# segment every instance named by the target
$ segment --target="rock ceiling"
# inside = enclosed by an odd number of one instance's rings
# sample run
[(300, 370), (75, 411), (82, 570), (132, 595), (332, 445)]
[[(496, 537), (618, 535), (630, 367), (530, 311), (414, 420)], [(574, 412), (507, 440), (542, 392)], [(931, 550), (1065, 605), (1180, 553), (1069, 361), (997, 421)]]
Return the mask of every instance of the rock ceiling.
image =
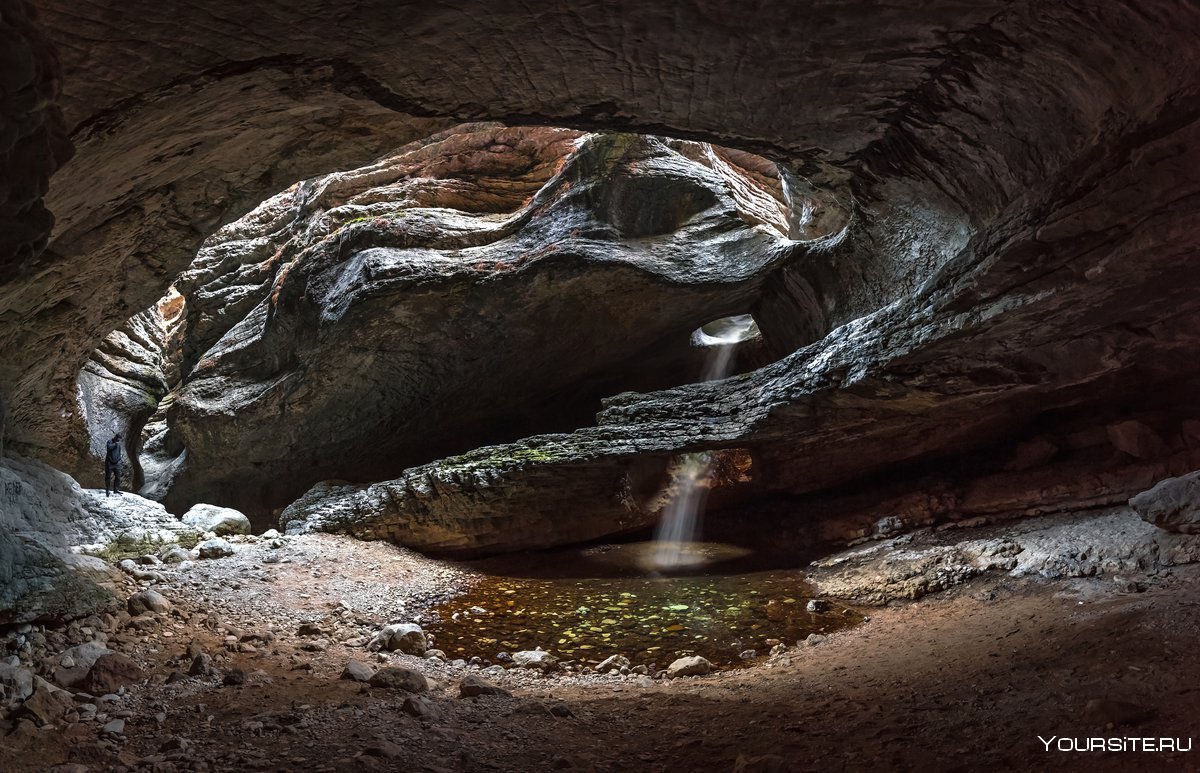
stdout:
[[(100, 339), (159, 298), (211, 233), (298, 179), (363, 165), (387, 151), (467, 120), (630, 131), (714, 141), (780, 161), (806, 189), (843, 202), (852, 219), (844, 240), (815, 247), (764, 282), (756, 317), (773, 335), (778, 363), (730, 381), (613, 399), (594, 427), (536, 443), (555, 448), (553, 472), (530, 480), (529, 465), (500, 465), (488, 486), (573, 487), (575, 496), (609, 497), (637, 457), (721, 444), (752, 448), (766, 489), (797, 493), (853, 479), (888, 464), (991, 442), (1050, 409), (1108, 408), (1149, 386), (1193, 377), (1200, 338), (1195, 264), (1200, 158), (1200, 7), (1168, 2), (938, 2), (922, 3), (569, 2), (544, 8), (505, 2), (463, 2), (435, 8), (387, 2), (103, 3), (1, 0), (0, 34), (6, 42), (0, 126), (0, 381), (7, 447), (64, 465), (86, 451), (86, 434), (75, 404), (75, 376)], [(470, 502), (472, 487), (449, 474), (447, 483)]]

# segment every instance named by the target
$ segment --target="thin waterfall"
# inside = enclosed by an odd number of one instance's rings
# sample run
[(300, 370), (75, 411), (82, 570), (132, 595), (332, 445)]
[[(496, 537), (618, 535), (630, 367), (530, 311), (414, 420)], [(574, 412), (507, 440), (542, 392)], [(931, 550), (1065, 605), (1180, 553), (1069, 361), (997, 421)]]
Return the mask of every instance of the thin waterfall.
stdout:
[[(709, 476), (712, 466), (712, 458), (709, 453), (701, 452), (678, 457), (673, 479), (675, 491), (657, 526), (654, 541), (653, 564), (657, 570), (678, 569), (698, 562), (700, 558), (690, 549), (699, 536), (700, 516), (703, 512), (709, 489)], [(702, 381), (720, 380), (730, 375), (737, 345), (757, 334), (757, 326), (750, 314), (721, 319), (696, 332), (695, 343), (709, 347), (709, 352), (702, 374)]]

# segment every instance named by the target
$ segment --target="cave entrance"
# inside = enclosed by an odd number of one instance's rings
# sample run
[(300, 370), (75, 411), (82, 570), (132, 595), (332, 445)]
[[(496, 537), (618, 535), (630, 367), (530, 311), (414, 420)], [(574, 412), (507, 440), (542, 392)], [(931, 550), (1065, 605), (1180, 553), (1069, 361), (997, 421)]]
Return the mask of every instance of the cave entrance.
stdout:
[[(158, 413), (151, 398), (137, 409), (154, 417), (143, 492), (177, 511), (200, 502), (235, 507), (262, 524), (319, 480), (370, 483), (395, 477), (406, 468), (487, 446), (592, 425), (604, 398), (624, 392), (650, 392), (751, 370), (770, 361), (758, 322), (744, 310), (757, 308), (767, 278), (796, 255), (794, 213), (807, 211), (774, 162), (745, 152), (665, 137), (470, 123), (398, 149), (367, 167), (299, 182), (213, 234), (174, 284), (181, 300), (150, 310), (163, 347), (140, 362), (108, 356), (105, 371), (163, 369), (153, 375), (170, 399)], [(140, 315), (112, 336), (149, 325)]]

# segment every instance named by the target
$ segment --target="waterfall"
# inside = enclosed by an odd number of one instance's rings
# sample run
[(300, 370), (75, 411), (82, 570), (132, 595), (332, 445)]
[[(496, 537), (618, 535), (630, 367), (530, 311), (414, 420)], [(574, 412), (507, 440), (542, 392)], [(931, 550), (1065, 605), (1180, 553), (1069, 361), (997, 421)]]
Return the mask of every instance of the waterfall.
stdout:
[[(682, 455), (678, 458), (673, 477), (674, 494), (668, 503), (656, 529), (652, 564), (658, 570), (678, 569), (700, 562), (702, 558), (690, 549), (699, 535), (700, 516), (703, 512), (709, 489), (708, 480), (712, 465), (712, 457), (708, 452)], [(697, 331), (692, 342), (710, 348), (702, 374), (702, 381), (719, 380), (729, 376), (732, 369), (736, 347), (742, 342), (758, 334), (757, 326), (751, 315), (740, 315), (719, 320)]]

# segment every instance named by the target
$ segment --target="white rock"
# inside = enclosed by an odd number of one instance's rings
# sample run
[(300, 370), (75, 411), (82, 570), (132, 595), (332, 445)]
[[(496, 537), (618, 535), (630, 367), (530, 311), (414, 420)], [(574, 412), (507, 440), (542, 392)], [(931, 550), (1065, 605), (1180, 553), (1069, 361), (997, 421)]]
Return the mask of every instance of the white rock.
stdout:
[(221, 538), (212, 538), (201, 543), (197, 548), (199, 557), (206, 559), (220, 558), (234, 555), (235, 551), (234, 547), (227, 541)]
[(202, 532), (210, 532), (215, 536), (225, 536), (239, 534), (247, 535), (251, 533), (251, 525), (249, 520), (242, 512), (232, 509), (206, 504), (196, 504), (185, 513), (182, 519), (184, 523)]
[(385, 649), (391, 651), (400, 651), (407, 654), (418, 655), (424, 655), (428, 647), (427, 639), (421, 627), (412, 623), (395, 623), (384, 627), (381, 631), (376, 634), (368, 645), (368, 649), (373, 650)]
[(712, 669), (712, 664), (706, 659), (700, 656), (681, 657), (673, 662), (668, 666), (666, 671), (668, 678), (674, 678), (683, 676), (702, 675), (710, 673)]

